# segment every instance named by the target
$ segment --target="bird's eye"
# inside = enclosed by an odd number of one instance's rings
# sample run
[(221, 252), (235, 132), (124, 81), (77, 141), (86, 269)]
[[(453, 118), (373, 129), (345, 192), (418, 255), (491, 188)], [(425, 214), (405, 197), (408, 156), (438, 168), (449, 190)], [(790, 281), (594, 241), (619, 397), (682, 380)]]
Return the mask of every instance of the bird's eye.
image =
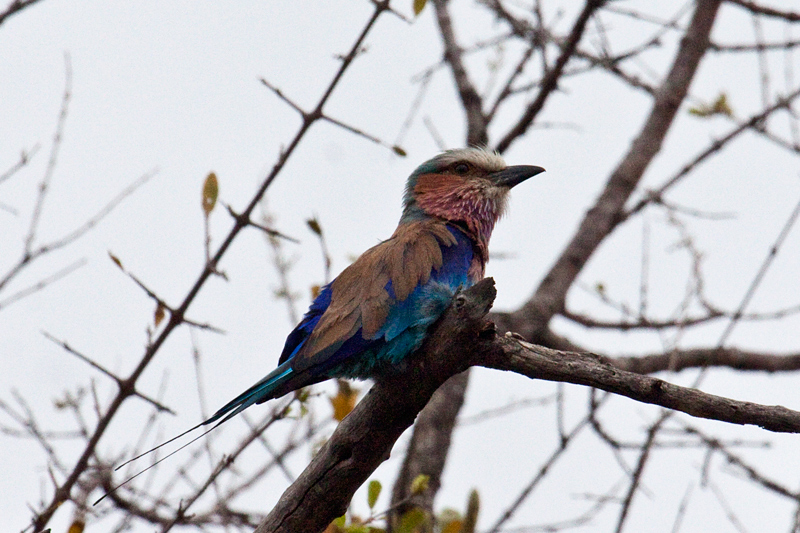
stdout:
[(470, 168), (468, 164), (464, 163), (457, 163), (459, 164), (455, 165), (454, 170), (457, 174), (461, 175), (465, 175), (469, 172)]

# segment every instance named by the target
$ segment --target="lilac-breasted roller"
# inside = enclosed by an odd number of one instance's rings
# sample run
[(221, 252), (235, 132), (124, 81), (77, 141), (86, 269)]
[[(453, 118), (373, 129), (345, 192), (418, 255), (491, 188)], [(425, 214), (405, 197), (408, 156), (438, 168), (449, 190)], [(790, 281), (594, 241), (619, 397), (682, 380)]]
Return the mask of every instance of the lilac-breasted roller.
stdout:
[[(403, 200), (403, 212), (397, 228), (390, 238), (369, 249), (320, 292), (299, 324), (288, 336), (277, 368), (247, 390), (225, 405), (206, 421), (132, 459), (128, 463), (203, 426), (216, 422), (216, 427), (251, 406), (333, 377), (374, 378), (391, 371), (421, 345), (428, 329), (446, 310), (458, 290), (472, 285), (483, 278), (488, 255), (488, 243), (495, 224), (505, 210), (509, 189), (544, 170), (537, 166), (506, 166), (500, 155), (483, 149), (468, 148), (447, 151), (420, 165), (408, 179)], [(118, 488), (176, 452), (176, 450), (122, 483)]]
[(320, 292), (299, 324), (288, 336), (277, 368), (250, 388), (225, 405), (201, 425), (226, 421), (251, 406), (333, 377), (373, 378), (390, 371), (421, 345), (427, 330), (447, 308), (458, 289), (470, 286), (483, 278), (488, 255), (488, 243), (495, 224), (505, 210), (509, 189), (544, 170), (537, 166), (507, 166), (498, 154), (479, 148), (448, 150), (421, 165), (408, 178), (403, 201), (403, 211), (397, 228), (391, 237), (366, 251)]

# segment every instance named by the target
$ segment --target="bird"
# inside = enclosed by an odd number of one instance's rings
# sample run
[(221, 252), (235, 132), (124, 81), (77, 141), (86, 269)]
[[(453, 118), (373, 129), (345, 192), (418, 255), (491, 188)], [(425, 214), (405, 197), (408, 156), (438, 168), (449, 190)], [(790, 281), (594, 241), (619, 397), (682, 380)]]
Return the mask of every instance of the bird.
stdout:
[(428, 329), (449, 306), (457, 292), (479, 282), (484, 276), (490, 238), (496, 223), (505, 211), (510, 189), (545, 170), (541, 167), (529, 165), (507, 166), (500, 155), (487, 149), (471, 147), (444, 151), (416, 168), (406, 182), (400, 221), (392, 236), (367, 250), (320, 291), (300, 322), (288, 336), (276, 368), (197, 425), (118, 466), (116, 470), (204, 426), (214, 425), (196, 438), (160, 459), (114, 488), (112, 492), (250, 407), (331, 378), (375, 379), (402, 368), (406, 358), (421, 346)]
[(471, 147), (444, 151), (416, 168), (406, 181), (402, 214), (392, 236), (369, 249), (321, 290), (300, 322), (288, 336), (276, 368), (248, 389), (217, 410), (212, 416), (196, 427), (225, 422), (249, 407), (331, 378), (371, 379), (396, 370), (422, 343), (428, 329), (448, 307), (458, 290), (469, 287), (484, 277), (489, 241), (496, 223), (506, 210), (508, 195), (511, 188), (544, 171), (542, 167), (529, 165), (507, 166), (500, 155), (487, 149)]

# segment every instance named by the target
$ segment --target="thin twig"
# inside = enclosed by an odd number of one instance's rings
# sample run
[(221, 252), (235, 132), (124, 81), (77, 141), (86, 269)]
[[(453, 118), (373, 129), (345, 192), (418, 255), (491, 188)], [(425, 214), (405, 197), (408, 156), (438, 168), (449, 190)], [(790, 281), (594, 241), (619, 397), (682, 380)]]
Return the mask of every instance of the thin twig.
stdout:
[(64, 56), (65, 70), (65, 86), (62, 98), (62, 102), (49, 159), (44, 176), (39, 185), (39, 189), (36, 201), (31, 218), (28, 232), (25, 242), (25, 254), (29, 256), (32, 252), (33, 242), (35, 238), (43, 206), (56, 165), (63, 138), (64, 128), (68, 112), (69, 104), (72, 94), (72, 73), (71, 62), (69, 54), (65, 52)]
[(1, 184), (29, 164), (32, 159), (38, 151), (40, 147), (40, 143), (37, 143), (29, 150), (21, 152), (19, 161), (1, 174), (0, 175), (0, 184)]
[(543, 463), (539, 470), (533, 478), (500, 516), (498, 520), (488, 529), (489, 533), (498, 533), (506, 522), (511, 519), (518, 509), (544, 479), (554, 465), (565, 453), (571, 443), (590, 422), (590, 418), (587, 416), (580, 421), (567, 433), (560, 439), (558, 445), (548, 458)]
[(766, 6), (761, 5), (749, 0), (728, 0), (728, 2), (742, 7), (756, 14), (783, 19), (790, 22), (795, 22), (800, 21), (800, 12), (786, 11), (782, 11)]
[[(121, 378), (90, 358), (76, 350), (65, 341), (58, 339), (46, 331), (41, 331), (43, 336), (66, 351), (113, 380), (118, 384), (123, 380)], [(174, 411), (160, 402), (136, 391), (132, 394), (149, 403), (155, 407), (157, 411), (177, 415)]]
[(0, 311), (7, 307), (13, 303), (42, 290), (48, 286), (67, 276), (82, 267), (87, 263), (87, 259), (83, 258), (74, 262), (69, 265), (29, 286), (14, 293), (0, 301)]
[(647, 193), (646, 197), (638, 202), (624, 214), (625, 219), (629, 218), (652, 202), (658, 202), (665, 192), (689, 174), (692, 170), (711, 156), (717, 153), (732, 140), (745, 131), (753, 129), (778, 109), (787, 108), (789, 103), (800, 97), (800, 86), (786, 97), (780, 98), (771, 106), (752, 116), (746, 121), (739, 124), (728, 133), (719, 139), (712, 142), (709, 146), (694, 157), (691, 161), (687, 163), (676, 173), (656, 189)]
[(617, 533), (621, 533), (632, 504), (633, 500), (641, 485), (644, 469), (650, 457), (656, 437), (663, 425), (674, 413), (670, 411), (663, 411), (660, 417), (650, 427), (647, 432), (646, 439), (642, 445), (641, 450), (637, 464), (634, 470), (629, 489), (623, 501), (618, 520), (616, 530)]
[(722, 347), (726, 342), (735, 327), (741, 319), (744, 311), (749, 304), (763, 279), (773, 262), (792, 228), (800, 215), (800, 201), (799, 201), (787, 220), (774, 243), (770, 248), (768, 253), (742, 299), (736, 311), (720, 337), (717, 346)]
[(583, 9), (575, 21), (568, 37), (561, 49), (561, 53), (552, 68), (549, 69), (540, 85), (540, 90), (535, 99), (528, 106), (520, 118), (509, 130), (496, 145), (496, 150), (500, 153), (504, 153), (513, 142), (525, 133), (544, 106), (548, 97), (557, 87), (558, 81), (567, 63), (572, 57), (582, 37), (588, 21), (595, 11), (603, 6), (605, 0), (587, 0)]

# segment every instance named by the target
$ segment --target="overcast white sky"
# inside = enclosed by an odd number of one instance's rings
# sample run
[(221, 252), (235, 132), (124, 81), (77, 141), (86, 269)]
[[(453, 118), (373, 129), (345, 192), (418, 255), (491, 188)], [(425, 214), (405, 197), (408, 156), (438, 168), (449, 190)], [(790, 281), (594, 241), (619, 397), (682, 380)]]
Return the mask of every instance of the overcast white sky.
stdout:
[[(212, 169), (220, 179), (221, 200), (242, 209), (300, 123), (297, 115), (257, 80), (266, 78), (303, 107), (315, 103), (372, 10), (368, 1), (309, 2), (115, 2), (44, 0), (0, 26), (0, 171), (12, 166), (23, 150), (42, 145), (30, 166), (0, 186), (0, 213), (0, 270), (20, 256), (38, 184), (45, 169), (64, 88), (64, 53), (72, 63), (72, 99), (51, 191), (44, 208), (37, 242), (45, 243), (78, 226), (134, 179), (157, 168), (155, 177), (77, 244), (46, 258), (19, 277), (13, 287), (20, 289), (83, 257), (87, 265), (50, 288), (0, 311), (0, 399), (10, 403), (17, 390), (47, 426), (68, 427), (69, 418), (55, 414), (52, 400), (94, 378), (103, 403), (113, 397), (113, 384), (41, 336), (45, 330), (113, 370), (126, 374), (139, 359), (154, 306), (108, 259), (108, 250), (168, 302), (178, 304), (203, 266), (203, 224), (199, 201), (202, 179)], [(548, 171), (513, 191), (510, 212), (494, 233), (492, 251), (512, 255), (488, 266), (498, 285), (497, 309), (510, 309), (524, 302), (563, 246), (641, 124), (650, 101), (603, 76), (566, 85), (549, 101), (541, 121), (578, 126), (535, 130), (506, 153), (507, 163), (543, 165)], [(464, 129), (450, 78), (442, 71), (430, 86), (421, 113), (401, 142), (407, 158), (327, 124), (315, 125), (267, 195), (278, 229), (303, 241), (285, 248), (297, 261), (290, 278), (307, 306), (308, 287), (323, 280), (317, 243), (302, 221), (316, 214), (325, 229), (336, 273), (354, 256), (392, 233), (400, 212), (400, 199), (406, 175), (438, 150), (419, 118), (428, 115), (449, 147), (461, 147)], [(704, 211), (736, 213), (732, 220), (691, 222), (698, 246), (704, 251), (708, 293), (719, 306), (736, 306), (800, 195), (798, 161), (749, 133), (723, 156), (710, 162), (674, 193), (673, 200)], [(261, 235), (250, 230), (239, 238), (221, 265), (230, 281), (210, 280), (190, 310), (190, 318), (222, 328), (227, 334), (196, 333), (197, 342), (205, 357), (207, 406), (216, 408), (272, 369), (291, 325), (283, 305), (271, 296), (278, 282)], [(412, 25), (385, 15), (369, 38), (367, 50), (345, 77), (326, 110), (329, 114), (393, 144), (417, 92), (413, 77), (440, 60), (440, 45), (430, 7)], [(482, 491), (482, 527), (491, 524), (553, 446), (552, 418), (539, 411), (527, 411), (512, 422), (509, 417), (458, 430), (438, 506), (462, 507), (472, 486)], [(33, 443), (0, 435), (4, 459), (0, 463), (0, 516), (13, 530), (23, 528), (31, 516), (25, 506), (51, 496), (42, 454)], [(142, 390), (155, 395), (166, 371), (170, 383), (163, 398), (179, 415), (162, 419), (166, 436), (199, 421), (188, 329), (175, 333), (142, 379)], [(602, 475), (619, 476), (610, 458), (587, 454), (551, 477), (549, 489), (559, 504), (540, 497), (520, 514), (517, 524), (543, 523), (585, 503), (574, 495), (605, 490)], [(632, 222), (604, 245), (580, 279), (589, 287), (601, 281), (612, 296), (637, 306), (642, 222)], [(692, 87), (692, 97), (708, 102), (725, 90), (736, 113), (743, 118), (760, 108), (757, 62), (729, 56), (710, 56)], [(681, 299), (689, 262), (669, 246), (679, 238), (656, 211), (647, 217), (652, 239), (650, 298), (656, 315), (667, 316)], [(698, 121), (683, 111), (663, 150), (646, 177), (646, 185), (659, 184), (730, 124), (722, 119)], [(739, 376), (720, 370), (706, 380), (704, 389), (732, 397), (800, 409), (795, 377)], [(703, 457), (673, 466), (676, 454), (662, 454), (652, 476), (676, 489), (642, 499), (629, 531), (643, 531), (657, 519), (669, 524), (690, 476)], [(794, 231), (753, 302), (753, 309), (766, 311), (797, 304), (800, 234)], [(555, 386), (480, 370), (472, 381), (466, 414), (518, 398), (548, 395)], [(673, 337), (592, 334), (558, 320), (555, 327), (583, 345), (612, 353), (644, 353), (673, 343)], [(740, 325), (728, 344), (767, 350), (797, 351), (800, 321), (791, 318), (776, 325)], [(800, 439), (776, 437), (748, 428), (706, 426), (740, 438), (773, 440), (776, 474), (800, 467)], [(750, 496), (746, 483), (731, 481), (736, 506), (777, 521), (769, 527), (788, 528), (789, 513), (772, 499)], [(99, 447), (106, 452), (120, 450), (148, 413), (132, 399)], [(723, 7), (726, 23), (713, 34), (721, 43), (752, 40), (749, 20)], [(655, 411), (618, 399), (613, 412), (634, 422), (618, 431), (633, 437)], [(698, 503), (684, 531), (707, 531), (721, 523), (722, 511), (704, 511)], [(682, 346), (715, 343), (725, 324), (717, 323), (679, 340)], [(463, 35), (481, 35), (492, 21), (476, 12), (458, 26)], [(575, 310), (610, 314), (577, 289), (568, 300)], [(658, 75), (672, 54), (674, 39), (646, 57)], [(618, 48), (640, 40), (635, 26), (616, 20)], [(212, 216), (212, 236), (217, 244), (232, 223), (221, 210)], [(585, 394), (572, 387), (570, 421), (580, 416)], [(253, 505), (274, 501), (284, 488), (273, 483)], [(65, 531), (72, 512), (63, 509), (52, 523), (53, 531)], [(390, 462), (374, 475), (390, 486), (396, 463)], [(66, 443), (63, 454), (68, 463), (81, 447)], [(773, 56), (775, 72), (780, 72), (782, 56)], [(693, 373), (673, 378), (689, 384)], [(308, 456), (295, 460), (297, 473)], [(232, 423), (222, 431), (242, 431)]]

